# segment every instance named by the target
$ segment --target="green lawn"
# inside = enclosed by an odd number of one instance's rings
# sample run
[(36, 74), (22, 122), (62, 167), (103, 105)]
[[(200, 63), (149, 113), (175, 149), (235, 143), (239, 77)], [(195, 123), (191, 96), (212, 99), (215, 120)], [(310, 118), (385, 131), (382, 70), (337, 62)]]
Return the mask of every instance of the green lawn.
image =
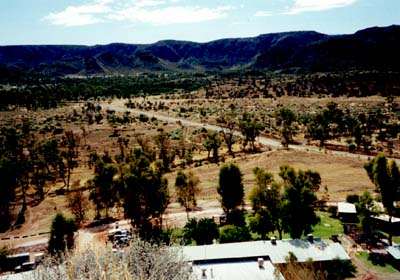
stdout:
[(317, 212), (318, 217), (320, 217), (320, 223), (313, 227), (313, 234), (315, 237), (328, 238), (332, 236), (333, 235), (335, 235), (343, 233), (343, 227), (341, 221), (337, 219), (330, 217), (330, 213), (326, 212)]
[[(320, 223), (313, 227), (313, 233), (314, 237), (321, 238), (329, 238), (333, 235), (335, 235), (343, 233), (343, 227), (341, 221), (337, 219), (330, 217), (330, 213), (326, 212), (317, 212), (317, 214), (320, 219)], [(290, 238), (290, 235), (288, 233), (284, 233), (282, 238), (285, 239)], [(253, 240), (259, 238), (259, 235), (252, 233)], [(275, 233), (268, 235), (271, 236), (275, 235), (278, 239), (278, 232), (273, 232)], [(246, 216), (246, 221), (248, 221), (248, 218), (252, 215), (248, 214)]]
[(393, 236), (392, 241), (397, 244), (400, 244), (400, 236)]
[(398, 270), (391, 265), (389, 264), (374, 264), (369, 258), (369, 253), (365, 252), (360, 252), (357, 257), (364, 262), (367, 267), (376, 271), (382, 272), (385, 273), (392, 273), (399, 272)]

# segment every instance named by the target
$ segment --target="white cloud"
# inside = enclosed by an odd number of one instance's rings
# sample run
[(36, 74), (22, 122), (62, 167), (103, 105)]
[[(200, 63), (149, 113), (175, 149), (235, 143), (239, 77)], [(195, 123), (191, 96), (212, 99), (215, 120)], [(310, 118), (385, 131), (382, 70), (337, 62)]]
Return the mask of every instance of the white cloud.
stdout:
[(63, 11), (56, 13), (51, 13), (43, 19), (49, 21), (52, 25), (73, 26), (79, 26), (92, 24), (104, 21), (96, 15), (103, 14), (110, 12), (110, 8), (103, 4), (97, 3), (99, 4), (76, 6), (72, 6), (68, 7)]
[(259, 17), (266, 17), (275, 15), (275, 13), (270, 11), (257, 11), (254, 15), (254, 16)]
[(164, 25), (171, 24), (188, 23), (192, 23), (213, 20), (221, 18), (226, 16), (225, 9), (214, 9), (195, 7), (184, 7), (176, 6), (174, 7), (168, 7), (156, 9), (143, 9), (135, 7), (116, 13), (110, 16), (111, 19), (117, 20), (121, 20), (138, 21), (155, 25)]
[(177, 5), (180, 0), (112, 0), (91, 0), (90, 4), (78, 6), (70, 6), (60, 12), (54, 12), (47, 15), (44, 19), (53, 25), (70, 26), (79, 26), (93, 24), (108, 21), (118, 21), (141, 22), (156, 25), (191, 23), (200, 22), (218, 19), (227, 16), (227, 12), (235, 8), (231, 6), (221, 6), (212, 8), (208, 8), (197, 6), (181, 6)]
[(355, 3), (358, 0), (294, 0), (292, 5), (283, 10), (279, 11), (257, 11), (254, 15), (258, 17), (265, 17), (277, 15), (291, 15), (298, 14), (306, 12), (313, 12), (320, 11), (349, 6)]
[(142, 1), (138, 1), (133, 5), (136, 7), (150, 7), (159, 6), (166, 3), (164, 2), (166, 1), (150, 0), (140, 0)]
[(305, 12), (321, 11), (326, 10), (337, 8), (345, 7), (353, 4), (358, 0), (295, 0), (294, 6), (290, 8), (285, 14), (297, 14)]
[(101, 4), (109, 4), (115, 1), (113, 0), (95, 0), (96, 3)]

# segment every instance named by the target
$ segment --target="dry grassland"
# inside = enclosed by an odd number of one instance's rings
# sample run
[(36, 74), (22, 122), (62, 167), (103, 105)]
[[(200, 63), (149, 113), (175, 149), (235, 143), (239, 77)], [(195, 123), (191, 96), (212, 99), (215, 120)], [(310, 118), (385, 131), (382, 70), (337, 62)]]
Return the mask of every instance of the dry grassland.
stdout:
[[(234, 158), (225, 155), (225, 162), (233, 162), (238, 164), (243, 174), (246, 196), (255, 182), (252, 170), (255, 166), (264, 167), (275, 174), (275, 178), (279, 179), (278, 172), (281, 165), (286, 163), (298, 169), (310, 169), (320, 173), (322, 180), (322, 187), (318, 195), (323, 196), (323, 190), (327, 187), (330, 201), (343, 201), (349, 193), (361, 193), (365, 190), (373, 191), (372, 185), (363, 167), (364, 160), (333, 155), (328, 152), (315, 153), (287, 150), (271, 150), (264, 146), (261, 153), (253, 154), (247, 154), (239, 153), (239, 145), (235, 149), (237, 153)], [(106, 118), (99, 124), (88, 125), (83, 119), (73, 122), (68, 121), (66, 117), (72, 114), (73, 107), (65, 107), (54, 110), (30, 112), (8, 112), (0, 113), (0, 122), (4, 125), (11, 125), (24, 118), (30, 118), (38, 129), (44, 126), (46, 119), (57, 115), (63, 117), (58, 121), (52, 121), (53, 125), (59, 124), (66, 130), (71, 130), (80, 135), (81, 140), (80, 157), (80, 167), (73, 171), (71, 182), (79, 180), (81, 185), (93, 176), (93, 170), (88, 168), (86, 164), (88, 152), (95, 149), (100, 154), (107, 151), (113, 156), (120, 152), (116, 137), (110, 137), (114, 130), (107, 122)], [(263, 108), (264, 112), (270, 111), (281, 103), (287, 106), (299, 106), (306, 110), (323, 107), (330, 99), (283, 97), (277, 100), (265, 99), (240, 99), (219, 101), (202, 99), (190, 100), (165, 99), (159, 96), (145, 99), (151, 102), (166, 102), (168, 110), (160, 112), (191, 119), (212, 122), (230, 104), (240, 105), (241, 109), (252, 109)], [(49, 187), (49, 192), (45, 200), (34, 206), (30, 204), (26, 213), (26, 221), (22, 227), (11, 232), (0, 234), (0, 238), (11, 235), (33, 234), (49, 230), (52, 219), (58, 210), (69, 214), (66, 208), (66, 200), (64, 195), (55, 195), (54, 190), (60, 187), (60, 182), (55, 185)], [(200, 178), (200, 190), (199, 199), (203, 210), (208, 207), (213, 208), (218, 206), (216, 189), (220, 164), (208, 164), (203, 162), (201, 166), (189, 165), (184, 171), (191, 171)], [(141, 123), (137, 120), (129, 125), (116, 127), (122, 136), (129, 139), (129, 148), (133, 148), (136, 144), (136, 135), (144, 135), (150, 139), (158, 133), (158, 129), (162, 128), (169, 133), (179, 128), (179, 124), (158, 121), (146, 123)], [(383, 101), (381, 97), (372, 97), (364, 99), (351, 99), (339, 98), (334, 101), (345, 106), (372, 106)], [(183, 106), (203, 107), (212, 114), (204, 118), (196, 111), (190, 114), (181, 115), (177, 109)], [(174, 186), (176, 170), (166, 175), (169, 185), (174, 203)], [(208, 154), (204, 151), (194, 151), (193, 159), (205, 159)], [(172, 203), (167, 212), (174, 212), (185, 211), (176, 204)], [(188, 127), (185, 133), (189, 136), (194, 130)], [(14, 210), (17, 214), (21, 204), (16, 204)], [(125, 100), (117, 100), (115, 104), (124, 104)], [(89, 213), (89, 219), (94, 217), (93, 211)], [(114, 211), (114, 215), (121, 215), (120, 211)], [(37, 135), (38, 139), (43, 139), (44, 135)], [(85, 130), (87, 135), (83, 135), (82, 126)], [(80, 107), (74, 106), (80, 112)], [(136, 100), (143, 102), (143, 98)], [(196, 144), (201, 147), (201, 143)]]

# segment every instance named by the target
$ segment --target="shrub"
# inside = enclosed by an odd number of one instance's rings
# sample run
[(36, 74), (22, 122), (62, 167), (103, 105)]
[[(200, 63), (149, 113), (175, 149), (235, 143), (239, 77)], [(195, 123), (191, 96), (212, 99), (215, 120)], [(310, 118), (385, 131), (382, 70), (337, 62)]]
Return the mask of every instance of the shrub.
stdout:
[(123, 280), (140, 279), (156, 280), (161, 279), (169, 279), (173, 280), (190, 279), (189, 270), (187, 266), (187, 262), (182, 256), (178, 247), (174, 248), (166, 246), (158, 246), (144, 241), (134, 236), (129, 246), (122, 251), (109, 249), (111, 248), (99, 248), (95, 249), (91, 248), (70, 255), (65, 253), (58, 259), (45, 259), (40, 267), (33, 272), (33, 279), (42, 280), (91, 279), (100, 279), (109, 280), (119, 279)]
[(220, 230), (220, 243), (240, 242), (247, 241), (251, 239), (251, 236), (249, 231), (247, 227), (240, 227), (232, 225), (224, 225)]
[(336, 217), (337, 215), (337, 210), (338, 210), (337, 206), (329, 206), (327, 210), (327, 212), (331, 214), (332, 217)]
[(193, 239), (197, 245), (212, 244), (214, 239), (218, 239), (219, 235), (219, 231), (218, 226), (212, 219), (207, 218), (203, 218), (198, 221), (194, 218), (191, 218), (184, 228), (184, 235), (187, 243), (191, 243)]
[(239, 227), (241, 227), (245, 226), (245, 211), (240, 209), (235, 209), (233, 210), (227, 214), (227, 217), (226, 224), (233, 225)]
[(348, 147), (350, 152), (351, 152), (355, 151), (357, 146), (355, 145), (357, 144), (352, 143), (351, 144), (350, 143)]
[(349, 203), (358, 203), (359, 201), (359, 195), (355, 194), (349, 194), (348, 196), (347, 194), (346, 201)]

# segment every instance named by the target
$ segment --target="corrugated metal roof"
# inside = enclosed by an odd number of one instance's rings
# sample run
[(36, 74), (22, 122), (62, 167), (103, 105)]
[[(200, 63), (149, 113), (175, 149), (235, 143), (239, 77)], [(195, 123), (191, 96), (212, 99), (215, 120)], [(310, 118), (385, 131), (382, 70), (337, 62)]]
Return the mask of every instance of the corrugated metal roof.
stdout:
[[(280, 272), (275, 270), (275, 268), (272, 263), (268, 261), (264, 261), (264, 265), (263, 268), (259, 268), (257, 261), (246, 261), (242, 262), (232, 262), (218, 263), (195, 265), (193, 267), (193, 275), (195, 279), (205, 279), (228, 280), (241, 280), (245, 279), (260, 280), (283, 280), (284, 278)], [(203, 268), (205, 271), (203, 276)]]
[(338, 213), (346, 213), (357, 214), (356, 208), (354, 204), (350, 203), (343, 202), (339, 202), (338, 205)]
[(256, 241), (235, 243), (219, 244), (196, 246), (189, 246), (183, 247), (183, 253), (189, 260), (196, 261), (209, 261), (252, 258), (262, 257), (265, 259), (270, 259), (274, 263), (286, 263), (286, 258), (291, 251), (296, 256), (299, 262), (304, 262), (311, 259), (315, 261), (325, 261), (337, 258), (342, 259), (350, 259), (342, 246), (338, 243), (330, 242), (319, 239), (315, 239), (312, 241), (305, 239), (286, 239), (284, 240), (277, 240), (275, 245), (270, 242), (272, 241)]

